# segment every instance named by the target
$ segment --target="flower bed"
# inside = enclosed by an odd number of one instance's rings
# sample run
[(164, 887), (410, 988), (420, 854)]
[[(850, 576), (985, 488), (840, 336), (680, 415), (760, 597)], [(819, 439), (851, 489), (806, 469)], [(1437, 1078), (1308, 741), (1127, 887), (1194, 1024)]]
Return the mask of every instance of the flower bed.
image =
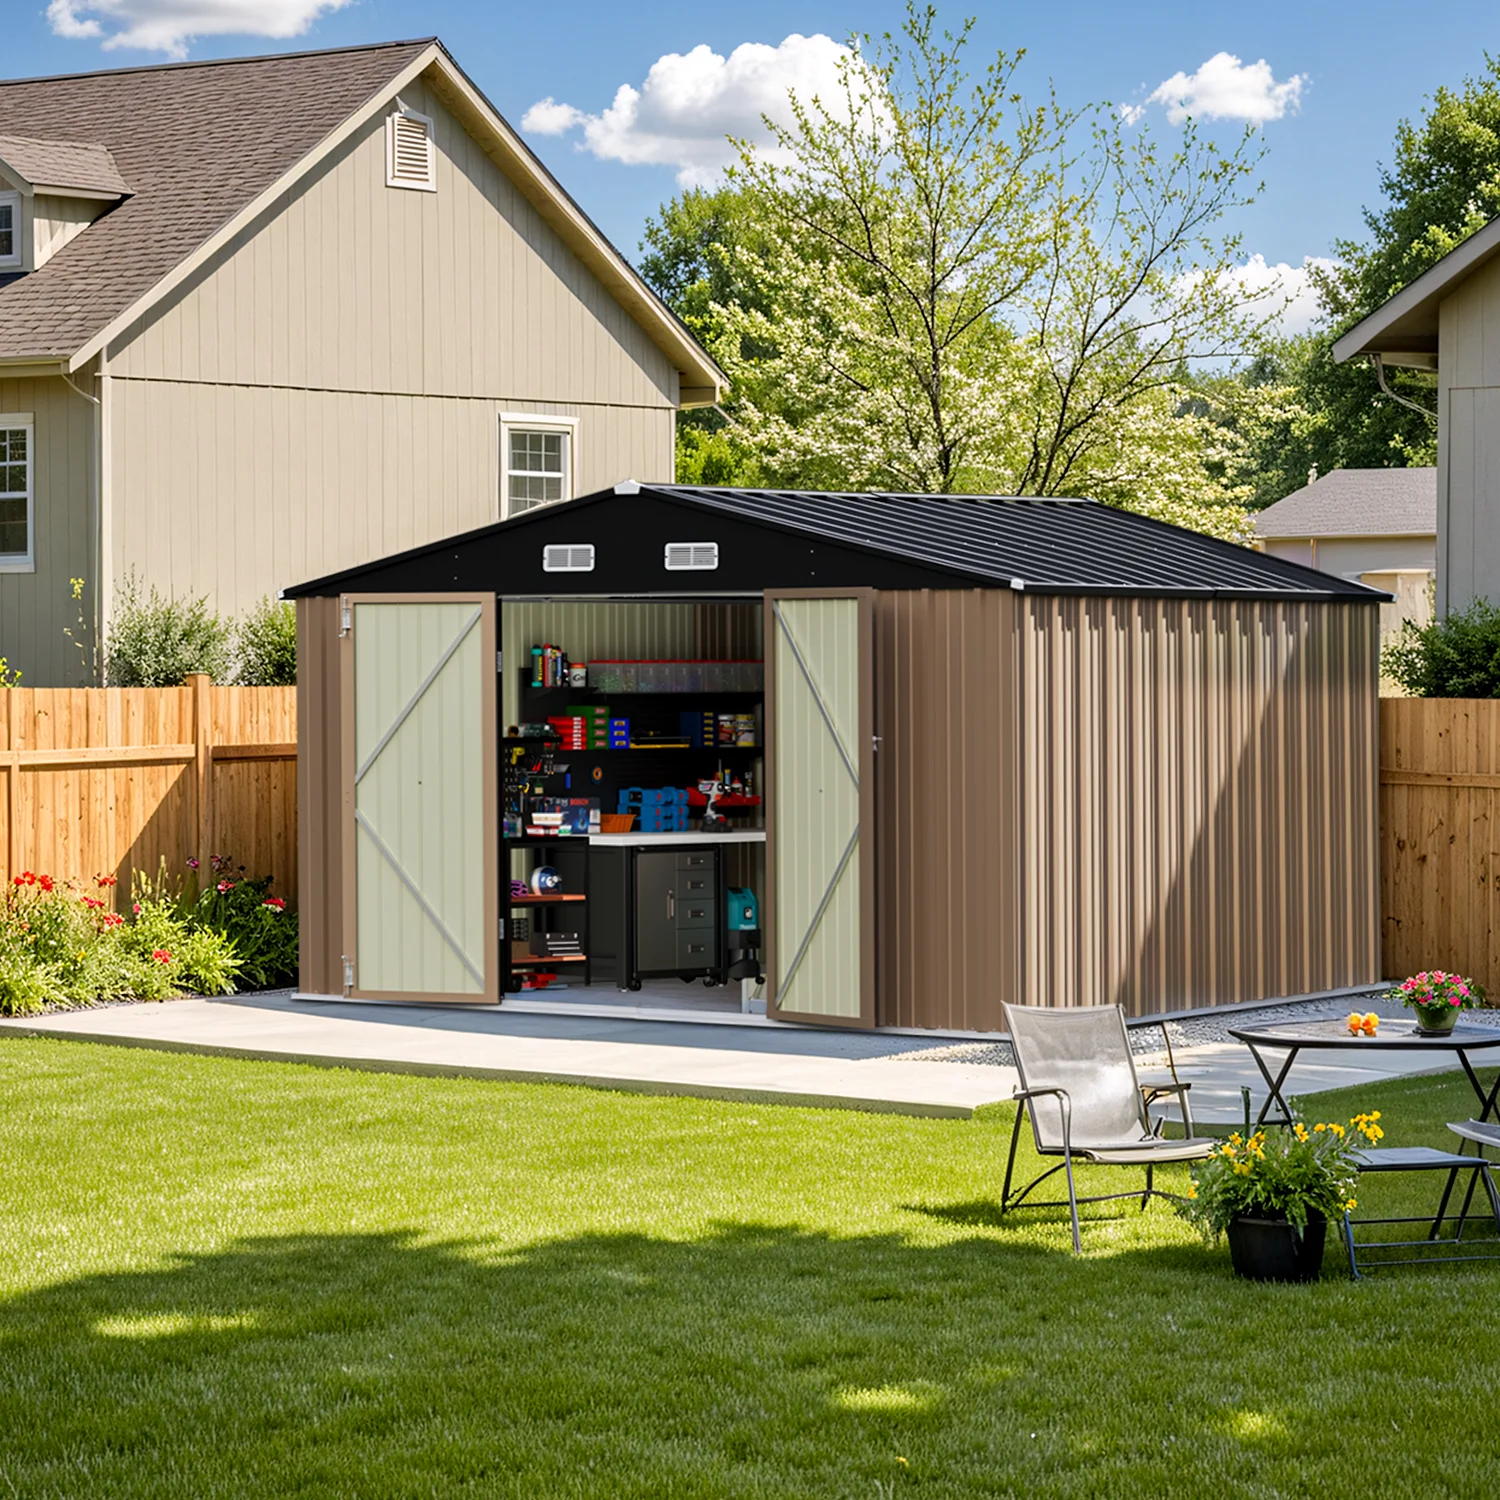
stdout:
[(28, 871), (13, 876), (0, 903), (0, 1015), (28, 1015), (52, 1007), (75, 1007), (122, 999), (161, 1000), (184, 994), (227, 994), (239, 987), (264, 988), (293, 981), (296, 973), (297, 922), (283, 900), (270, 894), (271, 877), (247, 878), (226, 859), (215, 855), (215, 873), (221, 877), (200, 894), (160, 871), (154, 880), (136, 872), (128, 912), (114, 910), (116, 877), (102, 874), (86, 885)]

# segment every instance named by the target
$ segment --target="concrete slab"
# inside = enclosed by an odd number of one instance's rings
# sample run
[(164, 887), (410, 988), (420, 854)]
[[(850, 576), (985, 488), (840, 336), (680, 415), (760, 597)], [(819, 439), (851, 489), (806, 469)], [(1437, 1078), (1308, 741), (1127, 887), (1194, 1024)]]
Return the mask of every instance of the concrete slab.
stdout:
[[(542, 1015), (490, 1010), (293, 1002), (287, 993), (121, 1006), (0, 1022), (0, 1030), (115, 1044), (386, 1071), (560, 1083), (643, 1092), (957, 1117), (1010, 1099), (1017, 1080), (1013, 1067), (944, 1058), (949, 1040), (768, 1025), (729, 1028), (604, 1015)], [(1178, 1076), (1193, 1083), (1193, 1115), (1206, 1126), (1233, 1125), (1242, 1119), (1241, 1085), (1250, 1085), (1255, 1110), (1267, 1092), (1248, 1050), (1236, 1042), (1214, 1042), (1176, 1050)], [(1443, 1069), (1418, 1047), (1409, 1052), (1303, 1053), (1287, 1083), (1291, 1097)], [(1164, 1059), (1138, 1058), (1141, 1074), (1162, 1074)]]
[(0, 1023), (4, 1030), (113, 1044), (390, 1071), (573, 1084), (643, 1092), (957, 1117), (1009, 1097), (1016, 1081), (1014, 1070), (979, 1064), (921, 1062), (911, 1039), (786, 1028), (723, 1029), (598, 1017), (564, 1017), (297, 1002), (281, 996), (246, 996), (103, 1008)]

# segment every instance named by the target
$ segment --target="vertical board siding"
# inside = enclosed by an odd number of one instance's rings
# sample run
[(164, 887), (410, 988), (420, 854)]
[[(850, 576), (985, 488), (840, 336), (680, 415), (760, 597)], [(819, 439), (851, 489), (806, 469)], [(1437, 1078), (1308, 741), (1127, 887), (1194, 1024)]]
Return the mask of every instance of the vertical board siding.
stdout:
[(1378, 978), (1376, 782), (1376, 609), (1279, 603), (1038, 597), (976, 592), (879, 595), (877, 614), (881, 755), (881, 1017), (892, 1024), (995, 1030), (1001, 999), (1060, 1006), (1119, 1002), (1135, 1015), (1371, 983)]
[[(216, 609), (234, 615), (298, 582), (497, 521), (501, 489), (499, 405), (491, 401), (180, 382), (113, 379), (111, 470), (113, 509), (111, 577), (178, 596), (206, 594)], [(637, 410), (557, 405), (551, 410), (579, 417), (577, 479), (580, 492), (606, 487), (622, 478), (671, 474), (671, 421), (645, 423)], [(67, 601), (66, 568), (58, 580), (56, 616)]]
[(374, 119), (228, 244), (175, 296), (124, 331), (109, 351), (111, 373), (125, 377), (456, 396), (526, 397), (671, 410), (677, 372), (642, 327), (565, 244), (424, 82), (402, 91), (407, 104), (434, 117), (438, 174), (435, 194), (386, 187), (385, 118)]
[(336, 995), (342, 993), (344, 948), (343, 743), (341, 660), (339, 648), (340, 602), (337, 598), (306, 598), (297, 600), (298, 680), (296, 690), (297, 723), (301, 726), (297, 765), (297, 844), (299, 888), (300, 985), (304, 992)]
[(205, 852), (227, 855), (250, 875), (274, 875), (277, 892), (292, 901), (297, 897), (295, 760), (296, 716), (293, 688), (209, 687), (102, 689), (13, 689), (0, 694), (0, 758), (4, 779), (4, 853), (7, 879), (25, 869), (78, 881), (113, 873), (123, 897), (136, 870), (154, 878), (163, 862), (171, 878), (189, 879), (186, 861)]
[[(90, 621), (97, 584), (95, 555), (91, 541), (95, 442), (95, 407), (59, 379), (0, 379), (0, 414), (31, 413), (34, 424), (33, 489), (34, 571), (0, 573), (0, 653), (29, 687), (82, 685), (92, 680), (91, 659), (64, 632), (68, 627), (92, 646), (92, 628), (79, 629), (79, 604), (72, 599), (70, 578), (83, 577), (87, 590), (83, 610)], [(82, 374), (77, 381), (84, 390), (93, 390), (93, 379)]]
[(1439, 304), (1439, 328), (1442, 357), (1438, 373), (1438, 478), (1439, 614), (1464, 607), (1473, 599), (1494, 597), (1500, 577), (1500, 526), (1495, 501), (1500, 492), (1500, 322), (1500, 263), (1483, 267)]
[(1500, 857), (1494, 837), (1500, 822), (1500, 700), (1385, 699), (1380, 703), (1383, 969), (1386, 977), (1399, 978), (1431, 967), (1463, 972), (1500, 996)]

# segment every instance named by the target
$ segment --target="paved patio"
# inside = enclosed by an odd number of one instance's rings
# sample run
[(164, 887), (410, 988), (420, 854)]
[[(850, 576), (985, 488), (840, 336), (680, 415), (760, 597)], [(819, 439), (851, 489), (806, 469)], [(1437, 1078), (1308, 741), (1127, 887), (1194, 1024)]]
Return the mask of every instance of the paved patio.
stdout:
[[(1001, 1062), (966, 1060), (952, 1039), (841, 1032), (765, 1025), (746, 1027), (436, 1008), (300, 1002), (282, 993), (119, 1006), (0, 1022), (4, 1030), (112, 1044), (389, 1071), (561, 1083), (634, 1091), (961, 1117), (1010, 1098), (1017, 1074)], [(1217, 1041), (1176, 1049), (1178, 1074), (1193, 1083), (1194, 1115), (1206, 1124), (1234, 1123), (1242, 1117), (1241, 1085), (1250, 1085), (1257, 1108), (1266, 1090), (1247, 1050), (1235, 1042)], [(1417, 1050), (1364, 1055), (1310, 1054), (1300, 1061), (1287, 1087), (1294, 1096), (1433, 1070), (1433, 1056)], [(1143, 1075), (1165, 1071), (1150, 1057), (1138, 1060)]]

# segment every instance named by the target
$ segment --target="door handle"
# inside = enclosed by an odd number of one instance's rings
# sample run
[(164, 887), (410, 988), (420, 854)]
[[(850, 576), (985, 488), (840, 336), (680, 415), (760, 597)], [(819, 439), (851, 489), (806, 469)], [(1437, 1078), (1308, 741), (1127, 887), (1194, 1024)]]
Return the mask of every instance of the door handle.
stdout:
[(667, 890), (667, 918), (670, 922), (675, 920), (675, 891)]

